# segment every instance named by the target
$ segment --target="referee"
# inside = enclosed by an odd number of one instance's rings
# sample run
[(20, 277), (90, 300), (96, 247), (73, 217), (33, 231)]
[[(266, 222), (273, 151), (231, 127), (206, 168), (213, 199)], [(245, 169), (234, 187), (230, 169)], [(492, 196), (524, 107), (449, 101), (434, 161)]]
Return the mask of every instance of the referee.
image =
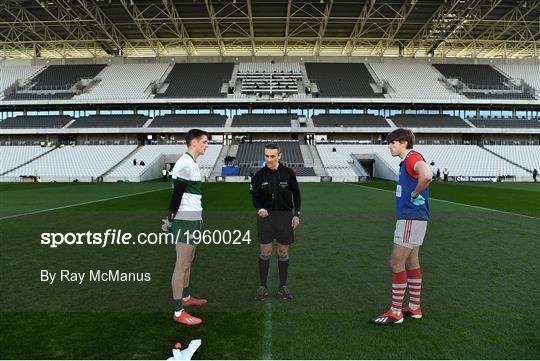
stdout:
[[(262, 301), (268, 296), (267, 281), (273, 240), (276, 240), (277, 244), (279, 277), (280, 281), (279, 296), (285, 300), (293, 298), (286, 285), (289, 263), (289, 247), (294, 241), (294, 230), (299, 226), (299, 221), (301, 201), (298, 183), (293, 170), (280, 163), (281, 153), (277, 144), (267, 144), (264, 152), (265, 166), (256, 173), (252, 179), (251, 184), (253, 204), (258, 211), (258, 238), (260, 245), (259, 266), (260, 286), (254, 298), (257, 301)], [(294, 201), (294, 213), (293, 210), (293, 199)]]

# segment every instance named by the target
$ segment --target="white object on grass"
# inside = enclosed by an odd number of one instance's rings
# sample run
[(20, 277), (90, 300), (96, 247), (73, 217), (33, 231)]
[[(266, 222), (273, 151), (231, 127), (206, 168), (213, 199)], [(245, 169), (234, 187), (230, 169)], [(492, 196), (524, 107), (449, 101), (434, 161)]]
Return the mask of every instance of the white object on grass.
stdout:
[(197, 340), (192, 340), (187, 348), (183, 350), (176, 349), (172, 349), (173, 355), (174, 356), (168, 359), (169, 360), (191, 360), (191, 359), (193, 355), (201, 345), (202, 341), (199, 339), (195, 339)]

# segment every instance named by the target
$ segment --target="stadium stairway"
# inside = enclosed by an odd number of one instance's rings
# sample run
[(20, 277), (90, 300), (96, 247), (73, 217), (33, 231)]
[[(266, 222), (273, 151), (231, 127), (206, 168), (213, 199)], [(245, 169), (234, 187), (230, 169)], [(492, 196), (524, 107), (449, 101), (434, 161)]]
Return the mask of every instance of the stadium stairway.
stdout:
[(223, 145), (219, 155), (218, 156), (215, 164), (210, 173), (208, 178), (211, 182), (215, 180), (217, 176), (221, 176), (221, 169), (224, 164), (225, 157), (227, 156), (231, 147), (231, 145)]
[(477, 128), (474, 124), (467, 119), (463, 118), (461, 119), (466, 123), (472, 128)]
[(131, 157), (143, 147), (143, 145), (138, 145), (135, 149), (128, 154), (117, 163), (102, 174), (97, 177), (104, 177), (110, 173), (115, 169), (121, 164), (125, 161)]
[(390, 127), (394, 128), (398, 128), (394, 122), (389, 118), (385, 118), (385, 120), (390, 126)]
[(48, 151), (41, 154), (27, 161), (0, 174), (0, 176), (3, 176), (28, 164), (50, 153), (58, 148), (58, 146), (56, 146), (54, 147)]
[(307, 167), (313, 167), (314, 163), (314, 160), (312, 155), (307, 145), (300, 144), (300, 149), (302, 157), (304, 161), (304, 166)]
[(486, 148), (482, 145), (478, 145), (480, 148), (502, 159), (511, 164), (532, 174), (534, 172), (533, 171), (511, 160), (491, 150)]
[(351, 167), (359, 176), (368, 177), (369, 175), (368, 171), (365, 168), (357, 157), (352, 154), (351, 155), (352, 160)]
[[(328, 175), (328, 174), (323, 164), (317, 149), (315, 145), (306, 145), (305, 147), (307, 148), (313, 161), (313, 165), (312, 166), (314, 170), (315, 174), (319, 176)], [(306, 159), (305, 156), (304, 159)]]

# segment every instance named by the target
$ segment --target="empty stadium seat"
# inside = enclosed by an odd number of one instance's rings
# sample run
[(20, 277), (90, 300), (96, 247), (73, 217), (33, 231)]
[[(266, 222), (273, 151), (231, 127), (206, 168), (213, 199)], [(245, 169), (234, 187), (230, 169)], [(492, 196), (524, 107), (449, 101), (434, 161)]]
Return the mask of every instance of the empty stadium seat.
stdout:
[(460, 117), (440, 114), (428, 115), (422, 115), (403, 114), (391, 116), (391, 120), (399, 127), (430, 127), (467, 128), (471, 127), (464, 121)]
[[(156, 63), (154, 64), (115, 64), (109, 65), (99, 74), (100, 82), (93, 87), (89, 91), (77, 96), (78, 99), (136, 99), (149, 98), (152, 92), (147, 90), (152, 82), (161, 78), (170, 64), (166, 63)], [(126, 87), (126, 79), (129, 79), (129, 85)]]
[(304, 162), (298, 141), (287, 142), (279, 141), (258, 141), (256, 142), (248, 142), (239, 144), (235, 162), (240, 166), (240, 175), (248, 175), (249, 169), (257, 165), (257, 163), (264, 160), (264, 150), (266, 145), (270, 143), (275, 143), (279, 145), (282, 154), (281, 161), (285, 164), (292, 167), (303, 167)]
[(154, 96), (157, 98), (179, 98), (202, 97), (225, 97), (226, 93), (221, 93), (221, 88), (224, 82), (227, 82), (231, 79), (234, 63), (176, 63), (166, 78), (165, 83), (167, 87), (163, 93), (159, 93)]
[(370, 65), (381, 80), (387, 80), (394, 91), (387, 94), (392, 98), (425, 99), (464, 99), (464, 97), (451, 90), (446, 87), (438, 80), (441, 75), (429, 64), (424, 64), (418, 63), (414, 64), (394, 63), (371, 63)]
[(61, 128), (68, 124), (74, 117), (64, 115), (62, 116), (19, 116), (11, 118), (7, 118), (0, 122), (0, 128), (7, 129), (12, 129), (23, 128), (30, 129), (34, 128), (38, 129), (47, 128)]
[(39, 146), (0, 146), (0, 157), (2, 161), (0, 163), (0, 174), (12, 169), (39, 156), (52, 149), (52, 148), (43, 147)]
[(349, 97), (372, 98), (380, 98), (385, 96), (381, 93), (376, 93), (370, 84), (375, 84), (375, 81), (364, 63), (305, 63), (306, 70), (310, 81), (315, 82), (319, 89), (319, 93), (321, 97)]
[[(164, 155), (177, 155), (179, 157), (188, 150), (185, 144), (176, 144), (172, 145), (146, 145), (141, 147), (134, 153), (110, 172), (107, 176), (113, 177), (138, 178), (158, 161), (161, 167), (165, 164), (161, 157)], [(208, 177), (210, 174), (216, 162), (223, 145), (214, 144), (210, 144), (206, 150), (205, 154), (197, 158), (197, 163), (200, 168), (202, 177)], [(137, 159), (137, 165), (133, 165), (133, 159)], [(146, 164), (143, 166), (138, 165), (142, 161)]]
[[(487, 145), (484, 147), (526, 168), (531, 171), (534, 169), (540, 169), (540, 146), (536, 145)], [(526, 175), (525, 173), (522, 175)]]
[(142, 115), (90, 115), (92, 116), (82, 117), (78, 118), (76, 121), (69, 125), (69, 128), (102, 128), (119, 127), (135, 127), (133, 128), (141, 127), (148, 121), (149, 117)]
[(540, 123), (538, 120), (518, 119), (503, 118), (497, 119), (492, 118), (488, 119), (480, 118), (468, 118), (467, 120), (479, 128), (540, 128)]
[(378, 116), (367, 114), (322, 114), (311, 117), (315, 127), (390, 127), (387, 121), (382, 116)]
[(73, 147), (69, 146), (58, 148), (40, 158), (21, 167), (5, 175), (10, 176), (30, 175), (43, 177), (64, 179), (98, 177), (116, 164), (137, 147), (136, 145), (78, 145)]
[(168, 114), (170, 115), (158, 116), (155, 117), (148, 127), (155, 128), (180, 127), (206, 128), (207, 127), (223, 127), (228, 117), (217, 114)]
[(230, 126), (237, 127), (291, 127), (291, 119), (297, 116), (290, 114), (245, 114), (241, 115), (233, 116), (232, 125)]

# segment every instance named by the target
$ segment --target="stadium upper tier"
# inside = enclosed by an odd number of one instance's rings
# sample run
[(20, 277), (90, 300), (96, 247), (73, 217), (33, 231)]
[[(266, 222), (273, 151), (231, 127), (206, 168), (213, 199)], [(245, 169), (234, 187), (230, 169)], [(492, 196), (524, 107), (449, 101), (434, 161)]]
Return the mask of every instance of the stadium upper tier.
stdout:
[(227, 82), (231, 79), (234, 63), (187, 63), (183, 64), (177, 63), (171, 69), (163, 83), (158, 85), (156, 98), (181, 98), (204, 97), (222, 97), (226, 96), (226, 92), (222, 92), (223, 84)]
[(318, 89), (318, 93), (320, 97), (350, 97), (373, 98), (385, 97), (381, 89), (377, 89), (380, 85), (377, 83), (369, 69), (369, 65), (358, 63), (306, 63), (305, 66), (310, 81), (316, 84)]
[(535, 99), (534, 91), (528, 89), (526, 85), (521, 82), (514, 81), (492, 66), (488, 65), (454, 64), (436, 64), (432, 65), (449, 81), (449, 83), (465, 96), (472, 99)]
[(519, 119), (505, 118), (467, 118), (468, 121), (478, 128), (540, 128), (540, 122), (536, 120)]
[(455, 116), (443, 115), (412, 115), (406, 114), (404, 115), (395, 115), (391, 117), (392, 121), (399, 127), (412, 128), (435, 127), (462, 128), (467, 128), (470, 126), (459, 117)]
[(121, 128), (126, 127), (142, 127), (149, 119), (148, 117), (141, 115), (91, 115), (93, 116), (81, 117), (67, 127), (72, 128), (96, 128), (117, 127)]
[[(439, 128), (450, 128), (463, 133), (472, 132), (476, 128), (509, 129), (540, 129), (540, 122), (536, 120), (521, 119), (469, 118), (465, 120), (460, 117), (440, 114), (428, 114), (424, 115), (408, 114), (396, 114), (386, 119), (382, 117), (369, 114), (323, 114), (315, 115), (311, 118), (312, 126), (308, 117), (302, 124), (296, 114), (248, 114), (236, 115), (230, 120), (225, 115), (215, 114), (169, 114), (152, 118), (140, 115), (93, 115), (76, 118), (67, 115), (47, 116), (18, 116), (0, 121), (0, 129), (12, 129), (22, 133), (41, 129), (58, 130), (59, 133), (63, 132), (62, 128), (75, 129), (82, 133), (88, 128), (140, 128), (141, 132), (147, 133), (150, 129), (161, 128), (160, 132), (167, 129), (206, 128), (220, 128), (229, 132), (239, 131), (235, 128), (249, 128), (250, 132), (264, 131), (271, 132), (277, 127), (296, 129), (300, 128), (304, 130), (312, 128), (334, 128), (326, 131), (339, 132), (341, 128), (381, 128), (385, 131), (394, 127), (405, 127), (430, 131)], [(105, 133), (113, 131), (104, 130)]]
[(384, 117), (366, 114), (320, 114), (312, 117), (313, 125), (316, 127), (383, 127), (390, 127), (390, 124), (386, 121)]
[(105, 64), (88, 64), (84, 65), (50, 65), (33, 75), (30, 79), (19, 82), (12, 88), (5, 100), (53, 99), (69, 99), (81, 92), (82, 89), (91, 84), (91, 80), (95, 78), (106, 66)]
[(222, 115), (216, 114), (168, 114), (170, 115), (156, 116), (148, 126), (148, 127), (153, 128), (188, 127), (197, 127), (201, 128), (224, 127), (227, 117)]
[(62, 128), (68, 124), (69, 122), (73, 120), (73, 117), (62, 115), (64, 116), (19, 116), (11, 118), (7, 118), (0, 122), (0, 128), (7, 129), (15, 129), (19, 128), (30, 129), (57, 128)]
[(1, 66), (0, 71), (0, 102), (38, 100), (64, 100), (68, 103), (108, 102), (112, 103), (137, 101), (149, 103), (154, 99), (231, 98), (265, 98), (277, 100), (289, 97), (298, 98), (373, 98), (375, 102), (386, 102), (393, 98), (402, 101), (434, 100), (469, 103), (476, 99), (496, 100), (507, 99), (535, 100), (540, 86), (539, 76), (540, 66), (528, 64), (492, 65), (408, 63), (399, 62), (379, 63), (270, 63), (259, 62), (255, 63), (170, 63), (58, 65), (40, 66)]
[(232, 127), (291, 127), (291, 120), (294, 116), (290, 114), (244, 114), (240, 115), (234, 116), (232, 123)]

